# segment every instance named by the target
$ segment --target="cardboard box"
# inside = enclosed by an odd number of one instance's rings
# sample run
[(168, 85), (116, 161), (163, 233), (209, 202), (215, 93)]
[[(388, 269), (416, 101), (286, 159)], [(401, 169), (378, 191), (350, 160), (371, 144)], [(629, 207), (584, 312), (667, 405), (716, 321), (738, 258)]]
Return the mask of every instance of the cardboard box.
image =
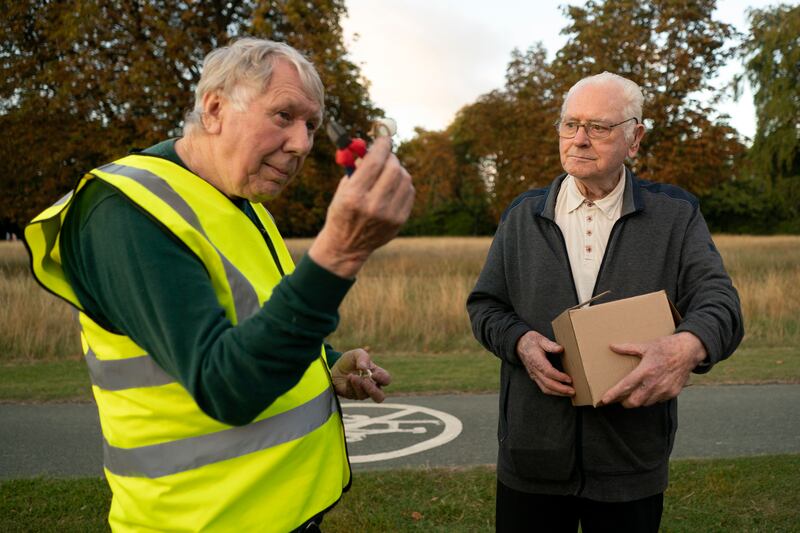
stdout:
[(656, 292), (602, 304), (583, 307), (588, 303), (601, 297), (604, 293), (590, 300), (563, 312), (552, 323), (556, 342), (564, 347), (563, 359), (565, 371), (572, 379), (576, 393), (572, 400), (574, 406), (591, 405), (596, 407), (603, 395), (614, 385), (638, 365), (640, 357), (618, 354), (610, 350), (609, 345), (616, 343), (632, 343), (645, 342), (674, 333), (675, 327), (680, 321), (680, 315), (663, 291)]

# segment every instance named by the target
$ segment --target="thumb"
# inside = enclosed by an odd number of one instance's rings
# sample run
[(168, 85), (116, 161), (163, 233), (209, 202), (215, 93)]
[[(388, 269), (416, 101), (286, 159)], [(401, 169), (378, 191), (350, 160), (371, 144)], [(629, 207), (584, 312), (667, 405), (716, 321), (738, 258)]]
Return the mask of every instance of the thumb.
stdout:
[(549, 353), (558, 353), (563, 351), (563, 347), (555, 342), (552, 341), (546, 337), (542, 337), (540, 343), (540, 347), (545, 351)]
[(343, 353), (333, 366), (332, 370), (340, 374), (345, 375), (354, 371), (357, 367), (357, 355), (356, 350), (350, 350)]
[(626, 343), (614, 343), (609, 346), (610, 349), (616, 353), (623, 355), (631, 355), (636, 356), (641, 358), (643, 355), (643, 350), (640, 344)]
[(361, 370), (366, 370), (370, 369), (371, 363), (371, 358), (369, 354), (366, 350), (360, 348), (353, 350), (355, 357), (355, 365), (356, 369)]

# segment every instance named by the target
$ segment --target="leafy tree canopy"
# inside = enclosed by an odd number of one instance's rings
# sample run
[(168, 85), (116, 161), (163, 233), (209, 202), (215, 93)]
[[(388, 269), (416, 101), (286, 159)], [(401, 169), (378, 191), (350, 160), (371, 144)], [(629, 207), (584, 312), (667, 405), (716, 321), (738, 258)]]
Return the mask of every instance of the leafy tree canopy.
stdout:
[[(2, 2), (5, 23), (0, 28), (0, 125), (6, 138), (0, 148), (0, 223), (20, 225), (71, 187), (81, 174), (136, 147), (143, 148), (180, 133), (181, 118), (191, 108), (203, 58), (209, 51), (238, 36), (249, 35), (285, 41), (307, 55), (317, 67), (327, 89), (326, 110), (352, 129), (363, 130), (380, 111), (371, 104), (358, 67), (347, 59), (339, 20), (346, 12), (343, 0), (324, 0), (312, 3), (299, 0), (203, 2), (168, 0), (101, 0), (93, 1), (6, 0)], [(300, 178), (270, 209), (281, 218), (282, 229), (290, 235), (311, 234), (320, 228), (327, 205), (341, 173), (333, 163), (331, 143), (321, 134)]]
[(750, 156), (756, 170), (776, 181), (783, 177), (800, 177), (800, 6), (791, 6), (783, 4), (769, 9), (749, 11), (749, 18), (751, 27), (750, 34), (743, 44), (743, 53), (745, 60), (746, 76), (754, 88), (754, 100), (757, 118), (757, 128)]

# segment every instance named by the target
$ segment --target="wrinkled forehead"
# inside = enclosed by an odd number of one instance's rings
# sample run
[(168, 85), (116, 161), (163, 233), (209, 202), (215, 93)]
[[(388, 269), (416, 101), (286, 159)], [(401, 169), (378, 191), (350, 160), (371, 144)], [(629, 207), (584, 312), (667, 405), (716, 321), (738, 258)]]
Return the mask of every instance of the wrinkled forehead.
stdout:
[(603, 121), (615, 121), (619, 119), (624, 108), (624, 100), (620, 87), (613, 83), (592, 83), (577, 88), (567, 96), (563, 110), (562, 119), (573, 119)]
[(320, 121), (322, 120), (324, 111), (323, 104), (312, 80), (304, 79), (303, 73), (289, 60), (277, 59), (273, 65), (272, 73), (268, 81), (264, 85), (255, 80), (245, 80), (240, 83), (240, 89), (247, 94), (247, 101), (265, 97), (276, 105), (286, 106), (296, 113), (306, 114)]

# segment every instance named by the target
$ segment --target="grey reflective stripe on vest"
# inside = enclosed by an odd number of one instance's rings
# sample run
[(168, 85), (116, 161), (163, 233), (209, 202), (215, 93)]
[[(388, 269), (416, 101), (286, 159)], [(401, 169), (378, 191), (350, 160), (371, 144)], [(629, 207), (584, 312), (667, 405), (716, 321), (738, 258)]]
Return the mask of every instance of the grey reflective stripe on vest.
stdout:
[(136, 388), (158, 386), (176, 382), (175, 380), (160, 367), (156, 363), (149, 355), (113, 360), (99, 360), (90, 347), (85, 356), (91, 379), (92, 384), (104, 390), (115, 391)]
[(110, 472), (121, 476), (155, 478), (175, 474), (273, 447), (303, 437), (323, 425), (338, 408), (331, 388), (327, 389), (313, 399), (293, 409), (245, 426), (236, 427), (210, 434), (136, 448), (122, 448), (111, 446), (104, 438), (104, 465)]
[(54, 203), (52, 206), (53, 207), (61, 205), (67, 202), (72, 196), (74, 192), (75, 191), (70, 191)]
[(188, 224), (205, 237), (218, 253), (223, 264), (225, 274), (233, 295), (238, 322), (242, 322), (246, 318), (254, 314), (259, 308), (257, 293), (252, 285), (242, 273), (224, 256), (206, 234), (196, 214), (188, 203), (162, 178), (149, 171), (133, 167), (111, 163), (98, 168), (104, 172), (125, 176), (142, 185), (168, 205), (185, 220)]

